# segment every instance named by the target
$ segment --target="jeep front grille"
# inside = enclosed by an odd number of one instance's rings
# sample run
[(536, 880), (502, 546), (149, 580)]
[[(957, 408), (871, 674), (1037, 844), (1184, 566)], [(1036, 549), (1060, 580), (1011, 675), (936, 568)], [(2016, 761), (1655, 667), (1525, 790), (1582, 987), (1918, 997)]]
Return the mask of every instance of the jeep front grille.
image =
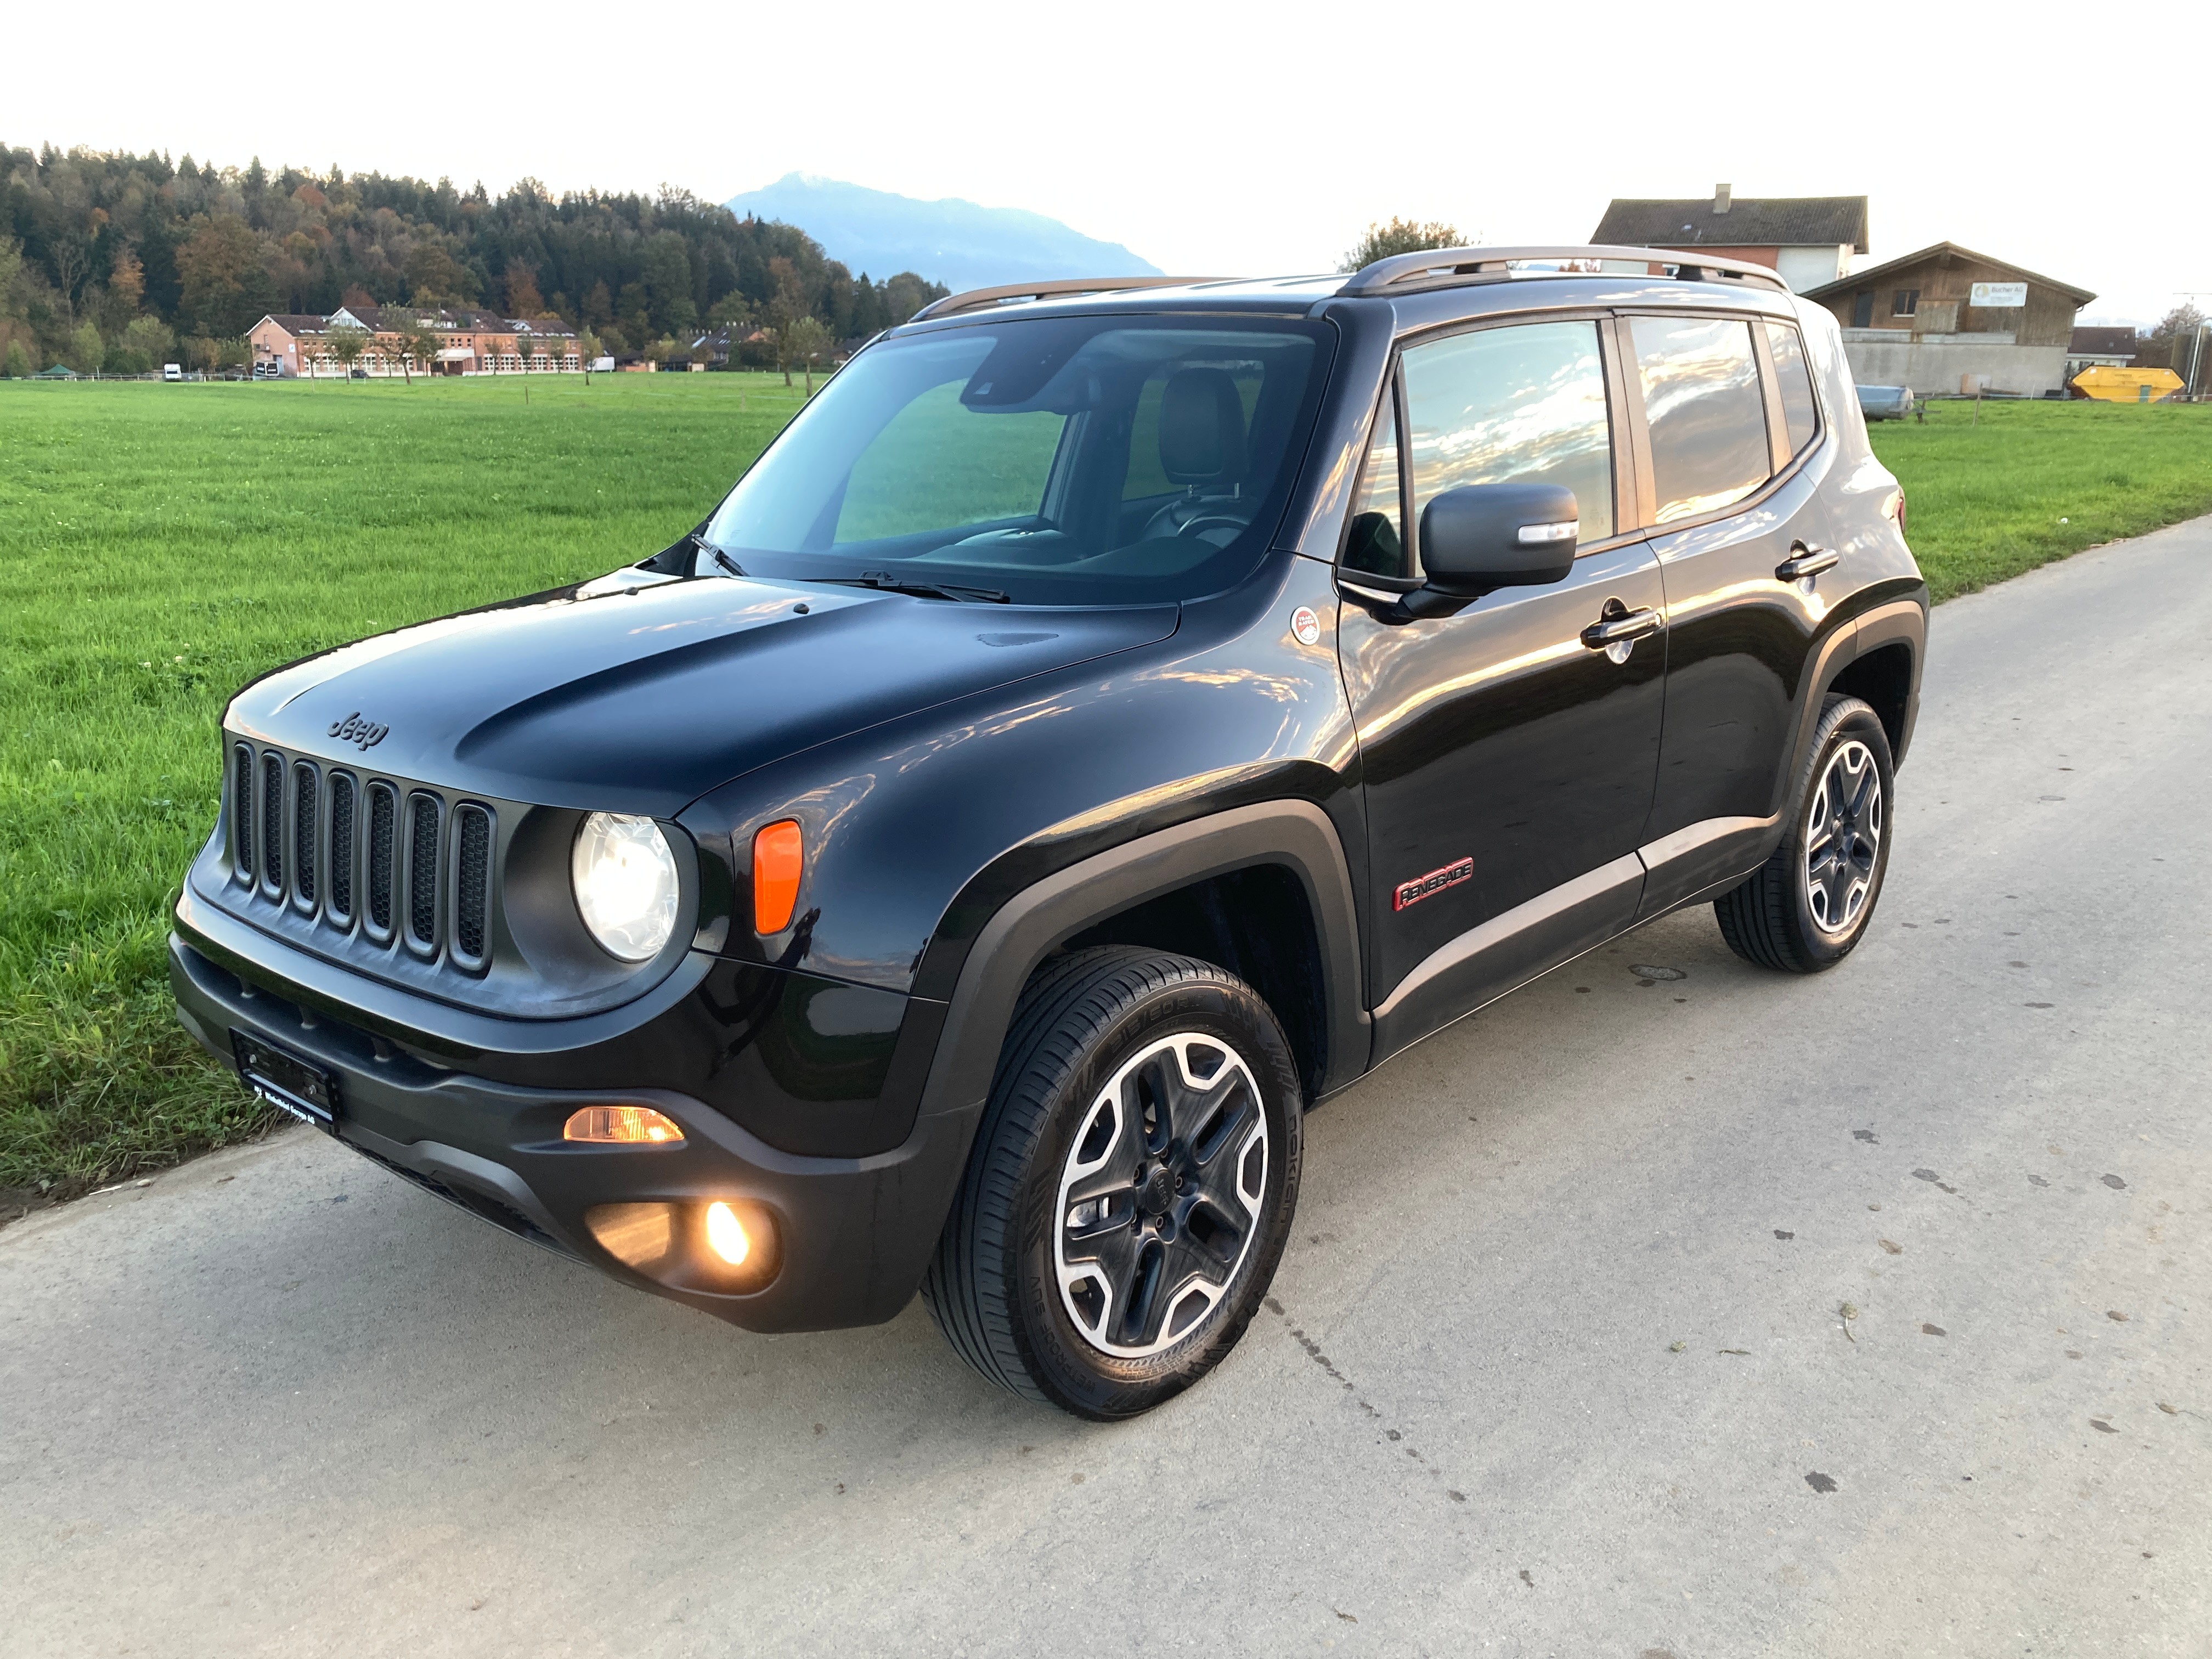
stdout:
[(484, 957), (492, 826), (489, 812), (472, 801), (459, 806), (454, 816), (457, 839), (456, 869), (458, 889), (455, 912), (453, 946), (457, 955), (475, 963)]
[(361, 775), (335, 764), (238, 742), (232, 750), (232, 823), (227, 841), (236, 876), (249, 901), (288, 908), (307, 925), (356, 942), (343, 948), (382, 951), (393, 948), (398, 932), (410, 952), (427, 965), (482, 975), (491, 954), (497, 821), (492, 806), (402, 780)]
[(283, 757), (272, 751), (264, 751), (261, 763), (261, 797), (258, 805), (262, 881), (270, 890), (280, 892), (283, 885), (283, 817), (284, 764)]
[(302, 908), (312, 909), (316, 897), (316, 834), (319, 795), (318, 769), (309, 762), (298, 761), (293, 766), (294, 788), (292, 853), (295, 899)]
[(331, 816), (330, 880), (325, 906), (334, 921), (342, 926), (351, 921), (354, 915), (356, 791), (354, 779), (346, 773), (331, 774), (329, 794)]
[(368, 855), (369, 917), (372, 927), (380, 936), (389, 936), (392, 925), (393, 866), (395, 839), (396, 795), (389, 783), (375, 782), (368, 787), (371, 803)]
[(438, 909), (440, 803), (435, 797), (418, 792), (410, 798), (410, 830), (409, 852), (409, 931), (415, 943), (426, 948), (435, 945)]

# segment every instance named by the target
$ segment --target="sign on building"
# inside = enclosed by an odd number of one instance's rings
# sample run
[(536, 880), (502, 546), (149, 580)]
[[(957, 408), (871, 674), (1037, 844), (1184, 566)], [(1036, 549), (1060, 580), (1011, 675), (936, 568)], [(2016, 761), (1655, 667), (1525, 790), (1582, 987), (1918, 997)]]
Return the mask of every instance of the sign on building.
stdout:
[(2027, 285), (2024, 283), (2000, 283), (1983, 282), (1972, 284), (1970, 304), (1976, 308), (2023, 308), (2027, 302)]

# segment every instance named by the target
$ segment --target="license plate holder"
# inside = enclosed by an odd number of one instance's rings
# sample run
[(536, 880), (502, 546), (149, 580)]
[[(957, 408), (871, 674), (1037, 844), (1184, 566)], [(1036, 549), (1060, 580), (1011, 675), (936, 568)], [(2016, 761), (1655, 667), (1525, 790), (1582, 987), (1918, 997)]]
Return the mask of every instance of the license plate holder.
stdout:
[(283, 1110), (327, 1133), (335, 1133), (340, 1103), (336, 1077), (329, 1069), (303, 1059), (252, 1033), (234, 1029), (231, 1034), (240, 1079), (250, 1092)]

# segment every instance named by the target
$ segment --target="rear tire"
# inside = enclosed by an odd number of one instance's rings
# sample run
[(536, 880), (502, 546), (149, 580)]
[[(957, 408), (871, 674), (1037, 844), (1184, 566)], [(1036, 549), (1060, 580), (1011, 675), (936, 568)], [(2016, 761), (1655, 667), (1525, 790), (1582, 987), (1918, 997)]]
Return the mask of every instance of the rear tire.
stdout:
[(1208, 963), (1125, 946), (1077, 951), (1041, 970), (1018, 1007), (968, 1168), (921, 1291), (935, 1321), (960, 1356), (986, 1377), (1022, 1397), (1099, 1421), (1129, 1418), (1152, 1408), (1199, 1380), (1229, 1352), (1250, 1322), (1280, 1260), (1295, 1209), (1302, 1163), (1302, 1092), (1291, 1051), (1268, 1006), (1245, 983)]
[(1820, 972), (1843, 960), (1863, 938), (1880, 896), (1890, 848), (1894, 791), (1893, 765), (1886, 731), (1871, 707), (1857, 698), (1832, 694), (1826, 702), (1806, 764), (1791, 799), (1790, 829), (1766, 863), (1744, 882), (1714, 902), (1722, 937), (1740, 957), (1758, 965), (1795, 973)]

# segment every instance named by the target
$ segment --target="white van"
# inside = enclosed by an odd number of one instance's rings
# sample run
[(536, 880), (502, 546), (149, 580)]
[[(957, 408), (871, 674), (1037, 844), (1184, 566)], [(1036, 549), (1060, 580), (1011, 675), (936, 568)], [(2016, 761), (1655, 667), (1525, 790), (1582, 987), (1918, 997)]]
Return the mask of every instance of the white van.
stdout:
[(184, 377), (180, 365), (174, 363), (166, 363), (162, 366), (161, 377), (164, 381), (181, 381)]

